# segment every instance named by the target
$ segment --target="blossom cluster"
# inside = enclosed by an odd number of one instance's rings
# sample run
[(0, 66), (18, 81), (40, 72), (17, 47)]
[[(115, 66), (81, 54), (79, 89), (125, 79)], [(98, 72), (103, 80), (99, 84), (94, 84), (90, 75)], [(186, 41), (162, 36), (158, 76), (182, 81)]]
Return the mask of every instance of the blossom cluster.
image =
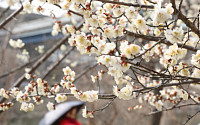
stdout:
[[(175, 104), (182, 100), (186, 101), (191, 98), (198, 103), (200, 102), (199, 96), (186, 91), (183, 87), (172, 87), (171, 83), (194, 82), (191, 80), (199, 80), (200, 76), (200, 50), (197, 50), (199, 41), (199, 35), (191, 31), (185, 32), (186, 28), (184, 23), (178, 19), (174, 20), (173, 13), (177, 11), (173, 7), (171, 3), (163, 4), (163, 0), (158, 0), (155, 2), (150, 2), (146, 0), (142, 0), (140, 4), (149, 5), (153, 6), (152, 10), (148, 11), (143, 9), (137, 9), (136, 7), (104, 2), (83, 0), (32, 0), (31, 2), (27, 1), (23, 1), (23, 12), (30, 13), (36, 12), (42, 14), (48, 11), (55, 21), (53, 25), (51, 35), (55, 36), (59, 34), (69, 35), (68, 41), (69, 45), (74, 47), (82, 54), (86, 54), (90, 56), (94, 56), (98, 64), (105, 66), (107, 74), (113, 77), (115, 84), (113, 87), (113, 94), (120, 99), (127, 100), (138, 98), (140, 103), (146, 102), (158, 110), (162, 111), (166, 101)], [(65, 67), (63, 70), (64, 75), (59, 84), (55, 84), (51, 87), (46, 81), (31, 74), (25, 74), (26, 80), (31, 80), (29, 84), (25, 86), (24, 92), (15, 87), (9, 91), (0, 88), (0, 96), (8, 99), (12, 97), (21, 103), (21, 110), (26, 112), (34, 110), (34, 104), (43, 104), (43, 97), (54, 98), (56, 103), (61, 103), (67, 100), (67, 93), (59, 93), (62, 91), (68, 91), (76, 98), (83, 101), (93, 102), (99, 100), (99, 91), (94, 90), (86, 91), (79, 90), (74, 83), (76, 74), (70, 67)], [(54, 18), (59, 14), (50, 9), (46, 6), (57, 6), (62, 13), (62, 16), (70, 17), (74, 14), (81, 16), (84, 20), (83, 27), (78, 30), (71, 24), (66, 24)], [(20, 40), (15, 41), (11, 39), (9, 43), (12, 48), (20, 48), (24, 47), (24, 43)], [(86, 118), (93, 118), (94, 111), (88, 111), (85, 106), (81, 115)], [(27, 62), (29, 53), (24, 49), (17, 57)], [(105, 71), (101, 71), (95, 76), (91, 75), (92, 82), (100, 81)], [(4, 111), (14, 104), (10, 103), (4, 103), (0, 105), (0, 109)], [(55, 103), (49, 102), (46, 107), (50, 110), (55, 110)], [(39, 53), (44, 53), (44, 46), (38, 46), (36, 49)], [(147, 64), (154, 63), (154, 59), (160, 64), (149, 68)], [(189, 59), (182, 61), (190, 54), (189, 50), (195, 51)], [(68, 49), (65, 45), (61, 45), (60, 49), (64, 52)], [(155, 94), (152, 90), (161, 88), (159, 94)], [(13, 0), (9, 0), (9, 5), (14, 5)], [(143, 106), (138, 106), (133, 109), (139, 109)], [(166, 88), (161, 86), (168, 85)], [(77, 66), (75, 61), (74, 66)], [(155, 67), (155, 69), (150, 68)]]
[(20, 39), (16, 40), (16, 41), (12, 39), (10, 39), (9, 42), (10, 46), (14, 48), (20, 48), (24, 47), (25, 43), (22, 43), (24, 42)]

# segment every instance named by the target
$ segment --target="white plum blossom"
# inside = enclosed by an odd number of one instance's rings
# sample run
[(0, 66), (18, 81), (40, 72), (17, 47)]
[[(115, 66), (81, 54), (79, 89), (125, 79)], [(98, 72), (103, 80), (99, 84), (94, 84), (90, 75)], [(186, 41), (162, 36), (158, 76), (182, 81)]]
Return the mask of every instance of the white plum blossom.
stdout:
[(21, 105), (20, 110), (23, 111), (27, 112), (35, 110), (34, 109), (34, 104), (33, 103), (29, 103), (23, 102)]
[(200, 78), (200, 70), (196, 68), (193, 70), (193, 72), (191, 76), (195, 78)]
[(67, 82), (63, 80), (61, 80), (60, 85), (64, 88), (70, 89), (72, 85), (72, 83), (71, 82)]
[(181, 42), (184, 36), (184, 32), (182, 28), (182, 27), (178, 28), (173, 29), (175, 30), (168, 29), (165, 31), (165, 35), (167, 40), (172, 43), (176, 43)]
[(103, 48), (102, 53), (103, 54), (107, 54), (112, 51), (116, 48), (116, 44), (113, 42), (109, 43), (106, 43)]
[(129, 100), (135, 97), (136, 97), (135, 92), (133, 92), (134, 90), (132, 86), (130, 85), (126, 85), (126, 87), (121, 88), (123, 89), (118, 89), (117, 86), (113, 86), (113, 91), (115, 95), (121, 99), (125, 100)]
[(48, 102), (47, 107), (47, 108), (49, 111), (57, 109), (55, 107), (55, 106), (56, 105), (51, 102)]
[(155, 106), (158, 111), (162, 111), (163, 102), (160, 100), (156, 102), (155, 105)]
[(82, 101), (94, 102), (94, 101), (98, 100), (98, 91), (90, 90), (92, 91), (86, 91), (81, 94), (78, 98), (79, 99)]
[(144, 32), (146, 31), (148, 27), (147, 27), (145, 19), (140, 15), (138, 13), (137, 19), (134, 20), (134, 23), (137, 29)]
[(135, 44), (129, 44), (128, 41), (121, 41), (120, 51), (123, 53), (121, 54), (128, 58), (130, 58), (134, 57), (134, 55), (138, 54), (140, 52), (141, 48), (141, 47)]
[(85, 118), (94, 118), (93, 113), (94, 112), (90, 112), (86, 109), (86, 105), (84, 109), (82, 109), (82, 116)]
[(92, 18), (89, 19), (89, 23), (91, 26), (98, 27), (98, 17), (96, 15), (92, 15)]
[(23, 3), (24, 11), (28, 13), (32, 13), (33, 11), (33, 5), (28, 1), (24, 2)]
[(168, 4), (165, 8), (161, 8), (161, 6), (159, 6), (155, 7), (152, 17), (153, 21), (154, 24), (158, 24), (163, 23), (168, 19), (171, 19), (172, 18), (172, 14), (174, 10), (173, 9), (171, 4)]
[(135, 9), (135, 8), (131, 6), (130, 8), (129, 6), (129, 8), (125, 10), (125, 14), (129, 19), (133, 19), (131, 18), (136, 19), (138, 14), (138, 13)]
[(11, 47), (16, 48), (20, 48), (24, 47), (25, 43), (22, 43), (24, 42), (20, 39), (17, 39), (16, 41), (12, 39), (10, 39), (9, 43)]
[(191, 64), (192, 64), (200, 68), (200, 50), (198, 50), (195, 55), (194, 53), (192, 56)]
[(104, 30), (103, 34), (105, 37), (112, 38), (113, 36), (113, 31), (114, 27), (110, 25), (105, 25), (104, 28)]
[(123, 14), (124, 12), (124, 8), (123, 8), (119, 6), (120, 7), (115, 6), (113, 9), (113, 13), (115, 17), (117, 17)]
[(25, 76), (25, 77), (28, 81), (31, 77), (31, 74), (26, 73)]
[(57, 103), (59, 103), (63, 102), (67, 100), (67, 96), (62, 94), (57, 94), (55, 99)]
[(164, 57), (163, 55), (164, 58), (160, 58), (160, 63), (164, 65), (165, 67), (170, 66), (172, 66), (176, 64), (178, 60), (183, 58), (185, 57), (187, 53), (187, 49), (179, 48), (177, 44), (173, 44), (173, 45), (168, 48), (170, 49), (166, 49), (164, 53)]
[(41, 54), (44, 53), (44, 45), (40, 45), (34, 49), (36, 50), (36, 51)]
[(64, 75), (69, 75), (71, 73), (71, 69), (68, 67), (64, 67), (66, 68), (63, 68)]

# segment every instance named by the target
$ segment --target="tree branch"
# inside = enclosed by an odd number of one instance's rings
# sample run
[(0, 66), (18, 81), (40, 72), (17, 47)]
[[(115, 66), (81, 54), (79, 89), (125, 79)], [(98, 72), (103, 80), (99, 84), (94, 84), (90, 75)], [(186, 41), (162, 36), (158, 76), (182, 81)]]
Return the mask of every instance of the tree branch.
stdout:
[(1, 29), (8, 23), (13, 19), (13, 17), (17, 16), (23, 9), (23, 8), (22, 4), (21, 7), (19, 9), (15, 11), (3, 21), (0, 23), (0, 29)]
[(109, 3), (121, 5), (128, 6), (138, 7), (143, 8), (147, 8), (152, 9), (155, 7), (152, 5), (147, 5), (135, 4), (122, 2), (116, 1), (102, 0), (93, 0), (95, 1), (99, 1), (105, 3)]
[(174, 9), (174, 14), (178, 16), (178, 19), (181, 19), (186, 25), (188, 27), (195, 33), (200, 37), (200, 32), (198, 28), (184, 15), (183, 15), (181, 11), (176, 8), (175, 0), (170, 0), (171, 4), (172, 2), (172, 6)]

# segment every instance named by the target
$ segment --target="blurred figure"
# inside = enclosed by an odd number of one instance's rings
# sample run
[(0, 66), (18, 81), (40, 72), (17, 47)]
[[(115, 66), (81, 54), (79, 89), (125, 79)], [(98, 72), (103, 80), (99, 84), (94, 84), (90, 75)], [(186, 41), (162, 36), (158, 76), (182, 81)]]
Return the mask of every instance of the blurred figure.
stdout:
[[(76, 119), (76, 118), (78, 111), (77, 107), (76, 107), (72, 109), (68, 112), (58, 121), (58, 125), (81, 125)], [(56, 125), (55, 123), (54, 125)]]
[(56, 110), (50, 111), (48, 112), (40, 122), (39, 125), (81, 125), (76, 119), (77, 114), (80, 109), (84, 104), (83, 102), (77, 101), (69, 101), (71, 102), (67, 102), (59, 104), (56, 106)]

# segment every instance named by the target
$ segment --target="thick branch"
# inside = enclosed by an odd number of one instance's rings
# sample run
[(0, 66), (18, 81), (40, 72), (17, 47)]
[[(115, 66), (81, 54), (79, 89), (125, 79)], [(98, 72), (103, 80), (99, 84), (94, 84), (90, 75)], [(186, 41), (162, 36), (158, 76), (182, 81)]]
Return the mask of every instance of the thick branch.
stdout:
[[(127, 33), (128, 34), (133, 36), (137, 38), (141, 38), (145, 40), (154, 41), (158, 41), (165, 38), (163, 37), (158, 37), (146, 35), (134, 33), (132, 32), (126, 31)], [(177, 43), (178, 46), (186, 49), (189, 50), (196, 52), (198, 49), (195, 48), (191, 46), (186, 45), (179, 43)], [(165, 40), (162, 40), (161, 44), (162, 43), (169, 45), (173, 45), (173, 44)]]
[(102, 0), (94, 0), (96, 1), (100, 1), (104, 3), (109, 3), (121, 5), (128, 6), (138, 7), (143, 8), (148, 8), (152, 9), (155, 7), (152, 5), (147, 5), (135, 4), (123, 2), (116, 1)]
[(0, 29), (1, 29), (8, 23), (16, 16), (23, 10), (23, 6), (21, 4), (21, 7), (17, 10), (15, 11), (3, 21), (0, 23)]
[(174, 15), (175, 13), (178, 17), (178, 19), (180, 19), (185, 23), (187, 27), (192, 28), (190, 29), (200, 37), (200, 32), (198, 28), (184, 15), (183, 15), (181, 11), (176, 8), (175, 0), (170, 0), (172, 4), (172, 6), (174, 9)]

